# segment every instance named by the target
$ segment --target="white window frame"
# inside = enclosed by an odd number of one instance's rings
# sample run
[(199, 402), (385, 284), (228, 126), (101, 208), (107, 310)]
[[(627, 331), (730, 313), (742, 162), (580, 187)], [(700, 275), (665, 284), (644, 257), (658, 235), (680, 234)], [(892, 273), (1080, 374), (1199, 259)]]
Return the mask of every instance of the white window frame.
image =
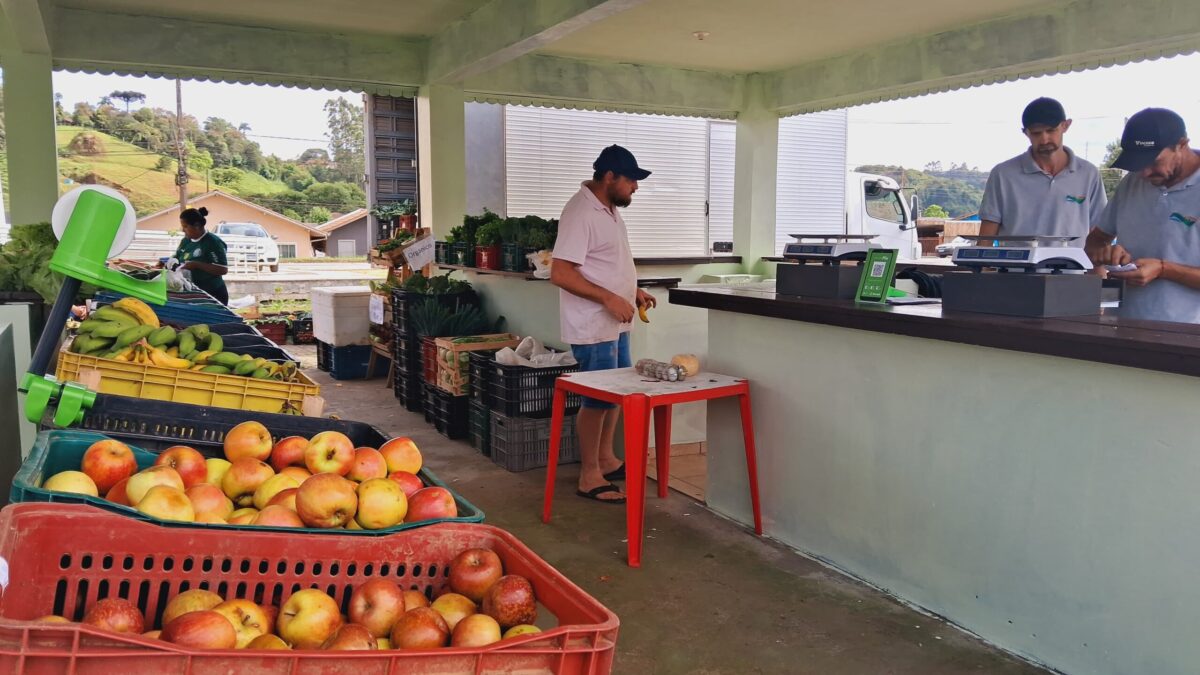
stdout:
[[(298, 257), (298, 244), (293, 242), (277, 242), (279, 256), (278, 257), (279, 260), (289, 259), (294, 259)], [(289, 258), (284, 255), (284, 246), (291, 246), (294, 254)]]
[[(337, 239), (336, 242), (337, 253), (336, 257), (357, 257), (357, 243), (355, 239), (352, 238), (348, 239)], [(347, 256), (342, 255), (342, 243), (346, 243), (350, 244), (352, 251), (351, 255)]]

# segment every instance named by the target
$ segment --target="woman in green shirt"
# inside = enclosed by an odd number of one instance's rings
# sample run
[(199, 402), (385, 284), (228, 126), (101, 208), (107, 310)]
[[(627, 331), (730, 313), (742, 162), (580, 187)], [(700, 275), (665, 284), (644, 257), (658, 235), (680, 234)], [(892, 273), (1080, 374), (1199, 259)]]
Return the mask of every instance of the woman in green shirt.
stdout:
[(222, 277), (228, 272), (226, 250), (226, 245), (218, 236), (205, 230), (207, 207), (185, 209), (181, 214), (180, 221), (184, 236), (174, 257), (181, 263), (181, 269), (189, 270), (192, 281), (196, 286), (210, 294), (224, 305), (228, 305), (228, 292)]

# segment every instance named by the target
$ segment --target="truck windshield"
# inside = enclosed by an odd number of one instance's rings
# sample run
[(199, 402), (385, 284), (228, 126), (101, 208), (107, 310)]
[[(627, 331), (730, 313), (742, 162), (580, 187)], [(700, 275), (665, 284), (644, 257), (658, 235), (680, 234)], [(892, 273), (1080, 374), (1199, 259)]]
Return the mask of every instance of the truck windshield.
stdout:
[(219, 234), (224, 234), (256, 237), (267, 237), (266, 233), (258, 224), (222, 224), (219, 229)]
[(864, 188), (865, 202), (865, 208), (869, 217), (905, 225), (906, 221), (899, 192), (894, 190), (886, 189), (878, 189), (873, 190)]

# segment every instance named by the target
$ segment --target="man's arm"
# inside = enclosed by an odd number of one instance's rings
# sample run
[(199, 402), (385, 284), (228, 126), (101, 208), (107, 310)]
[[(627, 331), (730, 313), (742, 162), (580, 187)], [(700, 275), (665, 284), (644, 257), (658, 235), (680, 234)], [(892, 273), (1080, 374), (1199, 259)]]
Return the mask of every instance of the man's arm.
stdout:
[(1200, 289), (1200, 267), (1191, 266), (1180, 263), (1162, 260), (1161, 263), (1162, 270), (1158, 278), (1176, 282), (1194, 289)]
[(982, 220), (981, 222), (979, 234), (984, 237), (993, 236), (997, 236), (1000, 227), (1000, 223), (988, 220)]
[(584, 277), (579, 270), (579, 264), (554, 257), (551, 269), (551, 283), (574, 295), (602, 305), (608, 313), (621, 322), (626, 323), (632, 320), (634, 312), (633, 305), (616, 294), (593, 283)]
[[(1104, 231), (1097, 227), (1093, 227), (1088, 236), (1085, 243), (1085, 252), (1094, 264), (1101, 265), (1122, 265), (1132, 262), (1132, 257), (1121, 245), (1113, 245), (1115, 236)], [(1119, 278), (1119, 274), (1112, 273), (1113, 276)]]

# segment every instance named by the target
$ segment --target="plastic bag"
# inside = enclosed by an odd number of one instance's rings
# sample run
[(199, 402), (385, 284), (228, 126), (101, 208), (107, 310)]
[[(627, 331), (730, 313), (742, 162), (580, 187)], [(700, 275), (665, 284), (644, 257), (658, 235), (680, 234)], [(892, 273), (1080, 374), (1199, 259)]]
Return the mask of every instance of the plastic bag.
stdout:
[(503, 365), (518, 365), (536, 368), (540, 368), (575, 365), (577, 361), (571, 352), (557, 352), (548, 349), (534, 337), (525, 337), (515, 349), (506, 347), (498, 351), (495, 356), (496, 362)]
[(168, 290), (178, 292), (187, 292), (197, 290), (187, 270), (182, 269), (178, 260), (172, 257), (166, 262), (165, 267), (166, 281)]
[(538, 279), (549, 279), (551, 275), (552, 259), (552, 252), (549, 250), (540, 250), (526, 255), (526, 257), (535, 268), (533, 276)]

